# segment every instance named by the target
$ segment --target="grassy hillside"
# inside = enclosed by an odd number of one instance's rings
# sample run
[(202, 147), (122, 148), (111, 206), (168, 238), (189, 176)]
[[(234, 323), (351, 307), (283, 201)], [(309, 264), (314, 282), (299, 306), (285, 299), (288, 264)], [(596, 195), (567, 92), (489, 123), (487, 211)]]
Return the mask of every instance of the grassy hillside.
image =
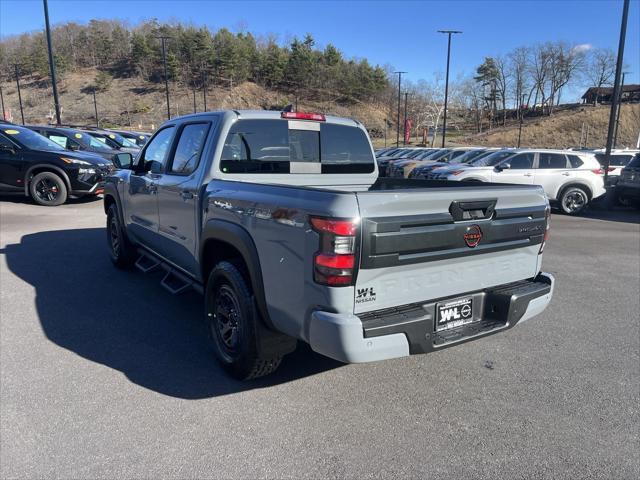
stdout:
[[(587, 146), (594, 148), (603, 148), (606, 144), (607, 131), (610, 111), (610, 105), (586, 105), (558, 112), (550, 117), (541, 117), (525, 122), (522, 131), (521, 145), (525, 147), (554, 148), (574, 147), (580, 145), (581, 135), (585, 136), (588, 128), (588, 137)], [(621, 112), (617, 146), (621, 148), (627, 147), (635, 148), (640, 130), (640, 104), (623, 104)], [(466, 144), (495, 146), (517, 146), (518, 124), (501, 128), (497, 128), (485, 133), (468, 136), (458, 141)]]
[[(150, 131), (166, 119), (166, 105), (164, 84), (150, 83), (138, 78), (114, 78), (107, 91), (97, 94), (98, 114), (102, 125), (129, 127)], [(295, 98), (250, 82), (245, 82), (231, 88), (225, 87), (208, 88), (207, 97), (207, 109), (265, 109), (281, 107), (295, 102)], [(62, 111), (62, 122), (68, 124), (95, 124), (93, 99), (90, 87), (93, 83), (97, 73), (97, 69), (87, 68), (66, 74), (58, 86)], [(33, 77), (21, 79), (21, 92), (26, 123), (48, 123), (54, 111), (52, 92), (49, 83)], [(345, 106), (330, 102), (309, 102), (302, 100), (298, 104), (299, 110), (315, 111), (358, 119), (369, 128), (383, 128), (385, 115), (384, 106), (374, 103), (358, 102)], [(177, 84), (169, 83), (172, 116), (193, 113), (193, 92)], [(2, 88), (4, 96), (5, 109), (11, 109), (14, 123), (21, 122), (16, 82), (2, 82)], [(199, 112), (204, 110), (202, 91), (196, 91), (196, 107)]]

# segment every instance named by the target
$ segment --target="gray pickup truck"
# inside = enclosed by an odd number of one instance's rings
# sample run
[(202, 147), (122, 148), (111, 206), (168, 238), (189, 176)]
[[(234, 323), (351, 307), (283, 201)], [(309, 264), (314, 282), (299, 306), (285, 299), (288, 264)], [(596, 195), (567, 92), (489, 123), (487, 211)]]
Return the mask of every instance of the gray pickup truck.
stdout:
[(542, 254), (549, 227), (549, 203), (539, 186), (378, 178), (377, 164), (365, 129), (357, 121), (318, 114), (262, 111), (219, 111), (185, 116), (164, 123), (130, 164), (107, 179), (104, 198), (109, 251), (115, 266), (164, 271), (162, 283), (173, 294), (192, 288), (204, 294), (206, 323), (217, 358), (233, 376), (248, 380), (275, 371), (284, 355), (294, 350), (298, 339), (308, 343), (314, 351), (346, 363), (369, 362), (434, 351), (505, 330), (542, 312), (552, 298), (554, 277), (541, 271)]

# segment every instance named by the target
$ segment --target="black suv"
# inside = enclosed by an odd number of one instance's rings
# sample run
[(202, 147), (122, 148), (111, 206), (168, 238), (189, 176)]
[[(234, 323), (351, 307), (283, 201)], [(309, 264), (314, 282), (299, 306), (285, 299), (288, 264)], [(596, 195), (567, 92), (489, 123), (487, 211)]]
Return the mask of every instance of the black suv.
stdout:
[(76, 151), (84, 151), (94, 153), (112, 161), (114, 165), (119, 166), (118, 157), (120, 151), (109, 146), (102, 141), (89, 134), (88, 132), (69, 127), (61, 127), (34, 125), (28, 125), (26, 127), (46, 137), (67, 150)]
[(97, 195), (103, 193), (103, 179), (116, 170), (113, 163), (97, 155), (89, 153), (69, 152), (56, 143), (25, 127), (0, 122), (0, 191), (9, 192), (23, 192), (37, 203), (46, 206), (56, 206), (64, 203), (69, 196)]
[(616, 186), (616, 190), (618, 201), (624, 205), (633, 205), (637, 208), (640, 208), (640, 153), (637, 153), (624, 169), (623, 168)]

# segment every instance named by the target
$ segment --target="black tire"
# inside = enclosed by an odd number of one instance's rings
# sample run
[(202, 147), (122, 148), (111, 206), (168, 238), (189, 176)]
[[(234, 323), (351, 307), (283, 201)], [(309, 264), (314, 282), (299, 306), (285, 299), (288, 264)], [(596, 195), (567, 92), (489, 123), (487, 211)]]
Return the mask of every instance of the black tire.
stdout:
[(114, 203), (107, 209), (107, 221), (106, 226), (107, 238), (107, 242), (111, 259), (115, 266), (122, 269), (129, 269), (135, 262), (136, 256), (136, 252), (134, 247), (128, 240), (125, 234), (119, 218), (117, 207)]
[(576, 215), (583, 213), (589, 203), (589, 196), (584, 188), (577, 186), (570, 186), (563, 190), (558, 203), (559, 209), (564, 213), (568, 215)]
[(281, 363), (282, 357), (262, 358), (258, 355), (257, 341), (259, 317), (254, 307), (254, 299), (248, 283), (241, 270), (231, 262), (222, 261), (214, 267), (208, 278), (205, 296), (205, 311), (207, 327), (215, 355), (219, 362), (230, 375), (239, 380), (248, 380), (267, 375), (275, 371)]
[(52, 172), (42, 172), (35, 175), (31, 180), (29, 186), (29, 192), (32, 199), (38, 204), (44, 206), (58, 206), (66, 202), (68, 195), (67, 188), (62, 178), (58, 175)]

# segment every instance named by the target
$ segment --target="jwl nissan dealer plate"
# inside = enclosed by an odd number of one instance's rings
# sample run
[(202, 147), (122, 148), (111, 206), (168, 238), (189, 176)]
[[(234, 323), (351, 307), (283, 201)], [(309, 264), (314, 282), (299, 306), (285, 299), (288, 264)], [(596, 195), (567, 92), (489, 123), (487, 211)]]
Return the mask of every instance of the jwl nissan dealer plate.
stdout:
[(473, 322), (473, 299), (468, 297), (437, 304), (436, 309), (437, 313), (436, 318), (436, 331), (448, 330), (454, 328)]

